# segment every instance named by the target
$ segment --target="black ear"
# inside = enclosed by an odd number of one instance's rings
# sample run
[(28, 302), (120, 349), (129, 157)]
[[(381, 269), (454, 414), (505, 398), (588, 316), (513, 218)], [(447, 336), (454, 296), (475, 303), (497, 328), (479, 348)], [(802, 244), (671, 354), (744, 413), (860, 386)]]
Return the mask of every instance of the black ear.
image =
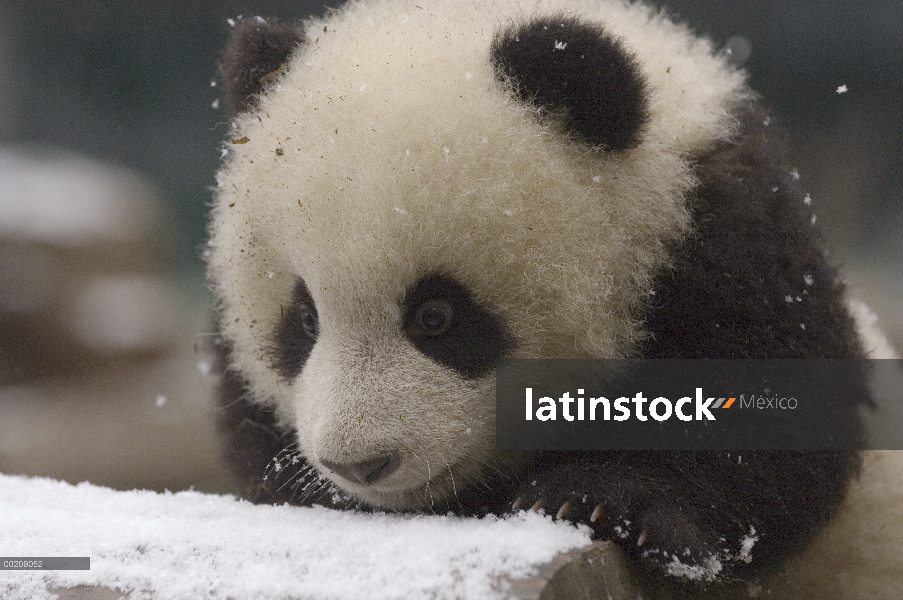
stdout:
[(270, 23), (259, 17), (255, 17), (242, 20), (235, 24), (224, 54), (224, 62), (220, 66), (221, 76), (225, 84), (229, 104), (233, 115), (247, 110), (252, 99), (263, 90), (271, 74), (276, 74), (288, 60), (292, 51), (304, 40), (302, 32), (291, 26), (275, 23)]
[(601, 145), (611, 150), (622, 150), (634, 147), (640, 143), (643, 129), (649, 119), (648, 96), (645, 77), (636, 58), (626, 49), (621, 41), (598, 24), (584, 21), (572, 16), (555, 15), (535, 18), (529, 22), (512, 25), (497, 33), (491, 48), (491, 58), (500, 81), (512, 83), (520, 99), (534, 105), (542, 111), (563, 112), (568, 132), (593, 145)]

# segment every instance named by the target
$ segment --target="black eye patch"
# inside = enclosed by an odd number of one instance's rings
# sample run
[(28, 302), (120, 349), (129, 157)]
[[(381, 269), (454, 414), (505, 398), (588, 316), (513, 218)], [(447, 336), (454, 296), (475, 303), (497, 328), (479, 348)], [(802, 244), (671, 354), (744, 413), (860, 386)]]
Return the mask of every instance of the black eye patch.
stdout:
[(454, 279), (445, 275), (433, 274), (423, 278), (408, 290), (403, 302), (404, 319), (403, 328), (407, 338), (422, 353), (438, 363), (454, 370), (469, 379), (475, 379), (487, 374), (513, 345), (506, 335), (503, 324), (499, 318), (475, 302), (466, 288)]
[(319, 330), (319, 323), (315, 305), (308, 289), (303, 281), (299, 279), (293, 288), (290, 304), (283, 308), (281, 318), (273, 334), (272, 361), (273, 368), (286, 379), (293, 379), (301, 372), (314, 346)]

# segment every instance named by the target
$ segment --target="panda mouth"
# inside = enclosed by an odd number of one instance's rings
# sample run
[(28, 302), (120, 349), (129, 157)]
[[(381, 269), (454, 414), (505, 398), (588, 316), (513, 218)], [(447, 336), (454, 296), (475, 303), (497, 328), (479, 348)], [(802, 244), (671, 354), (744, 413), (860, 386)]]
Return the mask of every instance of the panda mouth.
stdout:
[(354, 463), (340, 463), (321, 458), (318, 460), (323, 471), (327, 471), (334, 483), (367, 504), (374, 507), (392, 510), (429, 509), (447, 502), (449, 496), (457, 495), (456, 481), (461, 475), (455, 472), (457, 464), (445, 464), (440, 472), (421, 472), (417, 469), (411, 469), (412, 461), (403, 459), (400, 452), (392, 452), (370, 459)]

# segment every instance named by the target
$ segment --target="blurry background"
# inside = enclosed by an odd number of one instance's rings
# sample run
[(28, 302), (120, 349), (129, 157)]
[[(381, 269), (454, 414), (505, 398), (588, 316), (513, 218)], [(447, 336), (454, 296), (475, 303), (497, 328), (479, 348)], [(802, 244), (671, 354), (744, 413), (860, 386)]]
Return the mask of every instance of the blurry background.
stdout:
[[(201, 257), (206, 215), (227, 121), (215, 65), (230, 29), (226, 19), (257, 14), (293, 22), (324, 10), (319, 2), (276, 0), (159, 0), (147, 2), (6, 0), (0, 4), (0, 472), (48, 476), (126, 488), (230, 490), (216, 459), (208, 360), (203, 351), (209, 317)], [(668, 3), (669, 11), (708, 37), (749, 70), (752, 84), (774, 111), (774, 122), (787, 132), (792, 159), (817, 208), (819, 221), (857, 296), (870, 304), (898, 349), (903, 343), (903, 3), (887, 0), (839, 1), (766, 0), (741, 4), (685, 0)]]

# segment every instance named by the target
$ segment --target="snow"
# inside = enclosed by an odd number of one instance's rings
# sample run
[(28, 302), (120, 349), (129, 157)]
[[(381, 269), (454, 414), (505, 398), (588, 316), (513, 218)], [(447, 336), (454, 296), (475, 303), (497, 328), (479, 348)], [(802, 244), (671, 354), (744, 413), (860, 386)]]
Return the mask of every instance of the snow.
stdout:
[(670, 563), (665, 566), (669, 575), (684, 578), (691, 581), (714, 581), (723, 568), (723, 564), (716, 557), (712, 556), (706, 559), (703, 564), (687, 564), (680, 561), (675, 555)]
[(725, 51), (730, 61), (736, 65), (741, 66), (749, 60), (752, 52), (752, 45), (750, 40), (744, 36), (740, 35), (733, 35), (725, 42)]
[(75, 486), (53, 480), (0, 475), (0, 543), (4, 556), (89, 556), (92, 569), (85, 571), (0, 571), (0, 596), (6, 600), (47, 599), (54, 597), (45, 589), (83, 585), (106, 587), (129, 593), (131, 599), (204, 599), (363, 598), (505, 598), (508, 585), (504, 578), (523, 578), (559, 553), (589, 544), (589, 532), (530, 512), (504, 518), (464, 519), (447, 516), (424, 516), (336, 511), (323, 508), (253, 505), (230, 497), (188, 492), (159, 494), (146, 491), (119, 492), (84, 483)]
[(752, 561), (752, 550), (755, 544), (759, 539), (755, 529), (751, 524), (750, 527), (750, 531), (741, 540), (741, 548), (737, 558), (742, 561), (748, 564)]

